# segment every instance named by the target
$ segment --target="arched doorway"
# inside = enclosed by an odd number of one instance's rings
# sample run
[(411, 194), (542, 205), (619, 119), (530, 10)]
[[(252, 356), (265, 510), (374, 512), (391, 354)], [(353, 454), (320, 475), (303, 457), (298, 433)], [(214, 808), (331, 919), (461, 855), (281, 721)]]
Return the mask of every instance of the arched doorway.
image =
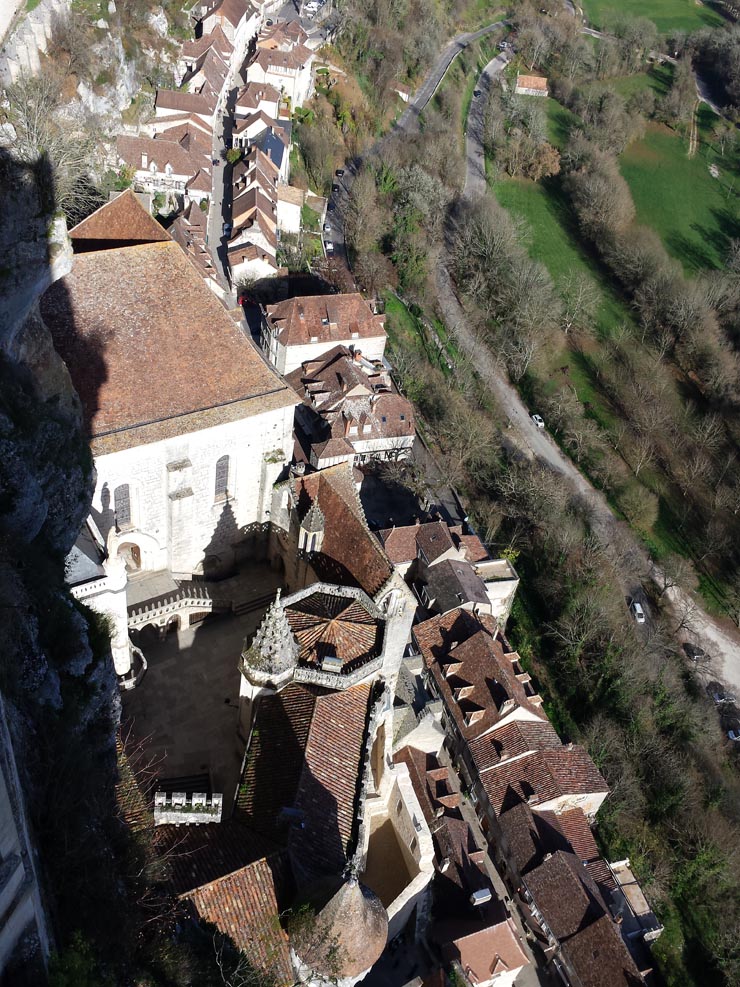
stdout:
[(139, 546), (134, 543), (128, 542), (123, 542), (118, 549), (118, 556), (123, 559), (125, 566), (127, 572), (138, 572), (141, 568), (141, 552)]

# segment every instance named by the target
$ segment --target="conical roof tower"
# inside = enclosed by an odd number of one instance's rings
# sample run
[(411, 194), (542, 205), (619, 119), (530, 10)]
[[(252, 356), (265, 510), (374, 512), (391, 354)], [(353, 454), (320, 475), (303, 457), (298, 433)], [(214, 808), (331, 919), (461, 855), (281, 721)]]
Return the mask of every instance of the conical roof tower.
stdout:
[(276, 673), (286, 671), (295, 666), (298, 656), (299, 646), (293, 634), (281, 601), (281, 590), (278, 589), (275, 601), (268, 610), (245, 656), (246, 661), (255, 668)]

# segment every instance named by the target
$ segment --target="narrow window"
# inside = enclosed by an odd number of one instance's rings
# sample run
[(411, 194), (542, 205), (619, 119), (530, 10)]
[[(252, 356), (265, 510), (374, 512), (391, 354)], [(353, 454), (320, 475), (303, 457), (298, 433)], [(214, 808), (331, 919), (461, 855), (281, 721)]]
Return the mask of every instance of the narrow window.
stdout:
[(226, 455), (219, 458), (216, 464), (215, 485), (215, 496), (216, 500), (222, 500), (226, 498), (228, 491), (229, 469), (229, 456)]
[(128, 484), (123, 484), (114, 489), (114, 505), (117, 527), (122, 528), (130, 526), (132, 522), (131, 510), (130, 489)]

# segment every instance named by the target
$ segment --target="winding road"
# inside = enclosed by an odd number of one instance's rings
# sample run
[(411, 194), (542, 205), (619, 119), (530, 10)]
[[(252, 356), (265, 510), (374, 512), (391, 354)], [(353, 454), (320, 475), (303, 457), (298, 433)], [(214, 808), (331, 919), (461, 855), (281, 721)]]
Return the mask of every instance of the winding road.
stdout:
[[(508, 420), (510, 437), (523, 452), (557, 472), (568, 482), (579, 501), (588, 511), (593, 530), (612, 555), (621, 576), (625, 594), (632, 595), (640, 594), (640, 577), (648, 576), (660, 585), (663, 574), (632, 535), (627, 526), (614, 515), (603, 494), (594, 487), (544, 430), (537, 428), (518, 393), (491, 352), (477, 340), (458, 298), (448, 270), (448, 258), (443, 252), (437, 265), (436, 278), (438, 304), (445, 322), (455, 334), (458, 344), (474, 364)], [(690, 614), (682, 637), (700, 645), (713, 657), (710, 665), (702, 668), (703, 674), (720, 680), (740, 692), (740, 636), (729, 620), (720, 620), (705, 612), (691, 595), (677, 587), (671, 587), (665, 594), (677, 614)], [(486, 193), (485, 165), (483, 135), (486, 102), (493, 79), (506, 66), (507, 58), (499, 55), (485, 66), (476, 85), (482, 95), (471, 103), (467, 124), (465, 199), (473, 201)], [(625, 540), (632, 541), (631, 564), (619, 561), (614, 546), (620, 545), (623, 560)]]

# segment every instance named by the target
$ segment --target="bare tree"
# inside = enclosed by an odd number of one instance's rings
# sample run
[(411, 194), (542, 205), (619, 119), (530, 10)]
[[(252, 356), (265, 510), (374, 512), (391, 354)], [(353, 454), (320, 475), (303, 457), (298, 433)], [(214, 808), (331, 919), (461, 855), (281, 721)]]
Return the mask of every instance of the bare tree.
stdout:
[(60, 119), (58, 113), (61, 98), (58, 80), (49, 74), (42, 73), (35, 76), (23, 74), (6, 89), (9, 119), (15, 130), (11, 148), (21, 160), (33, 164), (46, 160), (50, 163), (53, 181), (47, 190), (49, 209), (57, 205), (75, 222), (101, 204), (101, 196), (90, 176), (96, 152), (95, 140), (92, 136)]
[(571, 271), (558, 283), (558, 289), (563, 299), (564, 304), (561, 314), (561, 327), (566, 335), (573, 329), (591, 331), (597, 310), (601, 300), (601, 296), (592, 278), (581, 272)]

